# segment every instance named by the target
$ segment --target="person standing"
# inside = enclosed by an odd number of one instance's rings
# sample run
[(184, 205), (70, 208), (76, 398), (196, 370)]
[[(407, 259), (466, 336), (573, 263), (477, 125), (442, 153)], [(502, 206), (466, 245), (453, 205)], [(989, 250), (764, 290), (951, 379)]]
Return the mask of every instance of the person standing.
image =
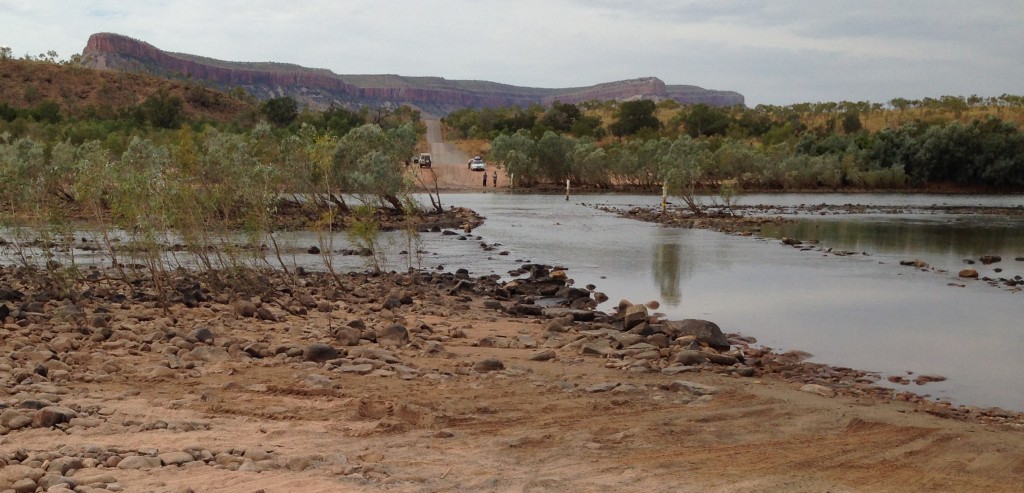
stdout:
[(497, 185), (497, 181), (498, 175), (496, 169), (493, 173), (492, 179), (493, 187), (497, 188), (496, 187)]
[(484, 171), (483, 176), (483, 186), (486, 187), (487, 185), (487, 175), (486, 171)]

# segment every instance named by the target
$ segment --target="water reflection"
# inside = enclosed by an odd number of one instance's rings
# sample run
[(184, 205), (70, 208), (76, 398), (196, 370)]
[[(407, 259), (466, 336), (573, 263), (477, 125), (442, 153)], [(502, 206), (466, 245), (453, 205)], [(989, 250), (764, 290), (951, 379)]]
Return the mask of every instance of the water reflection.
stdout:
[(683, 271), (683, 257), (678, 243), (661, 243), (653, 245), (652, 263), (651, 267), (654, 278), (658, 286), (661, 297), (668, 306), (673, 307), (679, 306), (682, 300), (681, 288)]
[(994, 219), (973, 217), (961, 218), (906, 217), (902, 218), (870, 218), (859, 217), (838, 219), (805, 219), (792, 224), (770, 225), (762, 228), (762, 234), (771, 237), (787, 236), (804, 240), (819, 240), (825, 245), (833, 248), (864, 252), (913, 256), (955, 263), (964, 258), (976, 258), (983, 255), (1001, 255), (1004, 259), (1017, 257), (1024, 254), (1024, 220), (1013, 218)]

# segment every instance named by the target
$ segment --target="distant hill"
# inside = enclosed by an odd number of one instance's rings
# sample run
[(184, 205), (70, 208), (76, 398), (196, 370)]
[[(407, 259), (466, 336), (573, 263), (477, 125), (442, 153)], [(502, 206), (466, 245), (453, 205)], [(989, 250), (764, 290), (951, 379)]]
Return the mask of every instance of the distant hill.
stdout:
[(246, 110), (251, 109), (251, 105), (233, 98), (224, 93), (195, 84), (170, 80), (146, 74), (93, 70), (77, 66), (38, 61), (10, 59), (0, 59), (0, 102), (15, 108), (28, 108), (45, 101), (56, 102), (65, 115), (76, 115), (88, 112), (101, 113), (117, 112), (138, 105), (157, 93), (180, 98), (183, 103), (182, 110), (186, 117), (199, 120), (230, 121)]
[(673, 99), (682, 103), (704, 103), (717, 106), (742, 105), (745, 98), (737, 92), (709, 90), (695, 86), (667, 85), (659, 79), (652, 77), (605, 83), (587, 87), (552, 89), (521, 87), (485, 81), (449, 80), (438, 77), (408, 77), (396, 75), (339, 75), (325, 69), (313, 69), (291, 64), (271, 63), (228, 62), (189, 54), (165, 52), (145, 42), (121, 35), (109, 33), (99, 33), (91, 36), (82, 54), (82, 63), (89, 68), (146, 73), (169, 78), (192, 79), (226, 91), (239, 86), (261, 100), (287, 95), (314, 108), (322, 109), (334, 105), (353, 108), (358, 106), (409, 105), (431, 114), (442, 115), (465, 107), (480, 108), (538, 104), (547, 105), (557, 100), (568, 103), (596, 100), (647, 98), (656, 99)]

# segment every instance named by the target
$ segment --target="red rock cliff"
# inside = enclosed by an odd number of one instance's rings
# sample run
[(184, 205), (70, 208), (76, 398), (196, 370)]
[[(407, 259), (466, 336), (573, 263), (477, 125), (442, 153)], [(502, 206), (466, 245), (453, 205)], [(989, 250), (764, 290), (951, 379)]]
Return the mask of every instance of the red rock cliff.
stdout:
[[(478, 108), (551, 103), (555, 101), (574, 103), (591, 100), (626, 99), (639, 97), (676, 99), (682, 103), (705, 103), (719, 105), (743, 104), (743, 96), (737, 93), (721, 91), (710, 91), (694, 86), (667, 86), (659, 79), (652, 77), (567, 89), (538, 89), (488, 84), (498, 89), (470, 89), (466, 83), (434, 78), (414, 78), (395, 76), (360, 77), (339, 75), (325, 70), (314, 70), (292, 65), (237, 63), (206, 59), (196, 56), (165, 52), (147, 43), (118, 34), (100, 33), (91, 36), (82, 54), (83, 62), (92, 68), (146, 72), (169, 77), (190, 77), (224, 89), (243, 87), (260, 99), (288, 95), (315, 108), (323, 108), (333, 104), (344, 106), (395, 104), (409, 104), (429, 113), (444, 114), (459, 108), (472, 107)], [(373, 80), (359, 84), (345, 80)]]

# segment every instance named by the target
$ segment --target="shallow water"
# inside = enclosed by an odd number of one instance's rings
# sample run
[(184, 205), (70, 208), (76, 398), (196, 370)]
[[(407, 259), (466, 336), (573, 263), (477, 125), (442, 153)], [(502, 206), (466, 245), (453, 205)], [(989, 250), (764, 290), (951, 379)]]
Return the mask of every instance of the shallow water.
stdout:
[[(386, 269), (403, 270), (409, 266), (431, 269), (468, 268), (474, 276), (497, 274), (503, 276), (526, 261), (565, 266), (580, 287), (593, 283), (611, 299), (600, 308), (609, 311), (622, 297), (635, 302), (660, 301), (659, 311), (673, 319), (702, 318), (717, 322), (725, 332), (738, 332), (756, 337), (762, 345), (784, 350), (799, 349), (815, 354), (814, 361), (878, 372), (883, 375), (938, 374), (949, 378), (944, 382), (903, 388), (964, 404), (1024, 410), (1024, 294), (955, 278), (965, 259), (998, 254), (1004, 259), (995, 265), (971, 265), (983, 275), (1009, 277), (1024, 275), (1024, 263), (1012, 260), (1024, 255), (1024, 218), (918, 213), (906, 215), (874, 214), (825, 216), (795, 215), (796, 223), (764, 229), (763, 238), (732, 236), (705, 230), (668, 228), (626, 219), (595, 209), (595, 204), (622, 207), (658, 205), (659, 197), (628, 195), (579, 195), (566, 202), (563, 195), (475, 194), (443, 194), (444, 204), (473, 208), (488, 219), (468, 237), (436, 234), (422, 234), (420, 244), (410, 244), (402, 232), (385, 233)], [(1021, 207), (1024, 198), (1017, 196), (852, 195), (790, 195), (745, 196), (740, 203), (797, 206), (801, 204)], [(334, 251), (352, 247), (342, 233), (327, 237), (310, 232), (279, 234), (285, 263), (323, 269), (322, 256), (306, 253), (311, 245)], [(784, 246), (776, 239), (783, 236), (820, 241), (820, 247), (866, 254), (836, 256)], [(364, 256), (331, 256), (339, 271), (367, 268)], [(898, 265), (899, 261), (920, 258), (939, 270), (924, 271)], [(89, 261), (89, 252), (77, 252), (80, 263)], [(399, 254), (402, 250), (426, 252), (421, 255)]]
[[(567, 266), (578, 285), (594, 284), (612, 298), (604, 310), (624, 297), (634, 302), (659, 300), (662, 312), (672, 318), (704, 318), (718, 323), (724, 330), (755, 336), (763, 346), (810, 351), (816, 361), (891, 374), (940, 374), (949, 380), (909, 389), (962, 404), (1024, 409), (1024, 295), (978, 282), (966, 282), (966, 287), (951, 287), (964, 258), (988, 254), (1002, 255), (1003, 262), (989, 266), (973, 265), (984, 275), (1000, 265), (1009, 277), (1024, 274), (1024, 263), (1012, 259), (1024, 255), (1024, 221), (989, 217), (901, 216), (836, 216), (825, 219), (814, 217), (771, 234), (821, 240), (821, 246), (869, 253), (843, 257), (786, 247), (777, 240), (732, 236), (710, 231), (669, 228), (622, 219), (595, 209), (591, 204), (624, 205), (656, 205), (658, 197), (616, 195), (565, 197), (546, 195), (469, 194), (446, 196), (447, 203), (473, 208), (488, 218), (485, 224), (473, 232), (488, 243), (500, 242), (511, 256), (480, 255), (478, 242), (459, 242), (448, 237), (432, 245), (451, 265), (468, 266), (474, 275), (503, 274), (523, 260)], [(1016, 206), (1020, 197), (832, 195), (795, 196), (771, 195), (745, 198), (745, 203), (863, 203), (869, 199), (874, 205), (930, 204)], [(919, 258), (950, 272), (922, 271), (898, 265), (900, 260)]]

